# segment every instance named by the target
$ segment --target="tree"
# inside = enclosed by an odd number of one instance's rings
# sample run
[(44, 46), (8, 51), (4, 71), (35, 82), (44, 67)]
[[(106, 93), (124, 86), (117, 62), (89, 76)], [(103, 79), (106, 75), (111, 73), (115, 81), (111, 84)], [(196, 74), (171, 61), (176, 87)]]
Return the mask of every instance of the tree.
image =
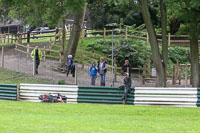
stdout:
[(82, 11), (78, 13), (75, 14), (73, 27), (72, 30), (69, 41), (69, 43), (64, 55), (64, 60), (62, 61), (62, 65), (64, 65), (68, 58), (68, 55), (73, 55), (71, 56), (75, 57), (76, 51), (78, 44), (79, 39), (81, 34), (83, 23), (84, 20), (86, 7), (82, 7)]
[[(12, 9), (10, 12), (11, 16), (18, 19), (22, 20), (25, 23), (31, 24), (33, 26), (39, 26), (43, 25), (56, 26), (61, 20), (63, 24), (63, 42), (62, 40), (63, 46), (63, 51), (66, 51), (67, 54), (71, 53), (69, 54), (75, 55), (76, 50), (82, 27), (82, 25), (85, 13), (85, 7), (84, 7), (86, 2), (83, 0), (31, 0), (22, 0), (18, 1), (14, 0), (2, 0), (0, 1), (3, 5), (11, 7)], [(73, 29), (69, 40), (68, 47), (69, 48), (64, 50), (65, 34), (65, 25), (64, 27), (66, 15), (75, 14), (75, 19)]]
[(187, 28), (186, 33), (188, 33), (190, 37), (189, 36), (190, 42), (190, 53), (191, 63), (192, 81), (192, 85), (193, 87), (197, 87), (200, 86), (200, 76), (199, 51), (198, 42), (198, 38), (200, 34), (200, 1), (198, 0), (186, 0), (188, 1), (182, 0), (166, 0), (168, 7), (172, 7), (170, 9), (173, 14), (173, 16), (176, 16), (177, 18), (178, 19), (182, 21), (182, 22), (185, 26)]
[(165, 87), (166, 85), (166, 73), (164, 63), (161, 56), (159, 49), (158, 43), (155, 30), (153, 25), (149, 10), (148, 3), (148, 1), (146, 0), (139, 0), (141, 7), (143, 18), (146, 25), (147, 30), (149, 35), (150, 45), (151, 45), (152, 59), (153, 57), (154, 66), (156, 67), (157, 75), (156, 86)]

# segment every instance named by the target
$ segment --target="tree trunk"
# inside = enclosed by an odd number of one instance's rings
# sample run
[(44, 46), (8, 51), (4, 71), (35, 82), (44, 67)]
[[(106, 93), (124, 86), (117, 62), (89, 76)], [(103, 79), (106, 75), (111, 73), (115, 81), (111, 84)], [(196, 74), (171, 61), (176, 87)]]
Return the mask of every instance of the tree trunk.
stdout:
[(162, 65), (161, 56), (159, 50), (158, 44), (155, 31), (154, 28), (151, 18), (150, 14), (147, 0), (139, 0), (141, 6), (143, 18), (146, 25), (147, 30), (149, 35), (150, 42), (152, 55), (153, 61), (156, 68), (157, 75), (156, 86), (159, 87), (165, 87), (166, 85), (165, 73), (163, 63)]
[(199, 55), (198, 38), (198, 19), (197, 21), (198, 17), (196, 16), (198, 16), (194, 11), (192, 14), (191, 12), (191, 16), (190, 31), (191, 29), (190, 34), (190, 46), (191, 63), (192, 79), (192, 87), (198, 87), (200, 83), (199, 84), (200, 80), (200, 75), (198, 74), (200, 74), (199, 70), (200, 72), (199, 63)]
[(162, 37), (162, 55), (164, 63), (165, 75), (165, 78), (167, 78), (166, 76), (167, 76), (168, 60), (168, 48), (167, 33), (167, 12), (165, 2), (164, 4), (163, 0), (160, 0), (160, 5), (161, 17), (161, 21)]
[(73, 25), (72, 30), (68, 44), (68, 46), (66, 50), (65, 49), (64, 57), (62, 61), (62, 65), (63, 65), (67, 62), (68, 56), (68, 55), (72, 55), (74, 59), (76, 52), (76, 51), (80, 37), (82, 29), (83, 22), (84, 20), (86, 7), (84, 7), (82, 8), (80, 13), (75, 14), (74, 18), (74, 22)]
[(62, 51), (61, 51), (63, 55), (65, 47), (66, 36), (65, 23), (66, 22), (65, 19), (64, 17), (62, 20)]

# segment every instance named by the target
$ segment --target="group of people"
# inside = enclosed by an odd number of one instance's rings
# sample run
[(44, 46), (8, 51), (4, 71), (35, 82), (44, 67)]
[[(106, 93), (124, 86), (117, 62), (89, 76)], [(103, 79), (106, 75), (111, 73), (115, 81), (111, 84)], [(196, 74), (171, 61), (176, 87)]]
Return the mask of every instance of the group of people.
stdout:
[[(97, 64), (97, 66), (95, 62), (93, 62), (89, 69), (90, 74), (91, 78), (91, 85), (95, 86), (96, 79), (97, 77), (97, 73), (99, 73), (100, 80), (100, 84), (101, 86), (105, 86), (105, 81), (107, 70), (107, 62), (103, 59), (105, 58), (101, 57)], [(126, 59), (125, 62), (122, 67), (123, 75), (124, 85), (120, 86), (119, 89), (124, 89), (124, 93), (122, 98), (123, 104), (126, 104), (127, 98), (128, 93), (130, 93), (131, 83), (131, 72), (132, 68), (131, 64), (130, 64), (128, 59)], [(40, 62), (42, 58), (42, 53), (39, 49), (37, 45), (34, 50), (31, 53), (32, 58), (35, 59), (35, 73), (38, 74), (38, 69)], [(66, 64), (67, 68), (67, 75), (68, 77), (70, 70), (73, 78), (74, 76), (75, 78), (75, 67), (73, 63), (74, 63), (72, 55), (68, 55), (68, 63)]]
[[(91, 78), (91, 85), (95, 86), (95, 82), (97, 77), (97, 73), (99, 73), (100, 80), (100, 84), (101, 86), (105, 86), (105, 78), (107, 70), (107, 62), (103, 59), (105, 58), (101, 57), (100, 60), (99, 59), (97, 66), (94, 61), (91, 65), (89, 70)], [(128, 59), (126, 59), (124, 65), (122, 67), (123, 75), (124, 85), (120, 86), (119, 89), (124, 89), (124, 93), (122, 97), (122, 103), (125, 104), (126, 104), (127, 100), (128, 93), (130, 93), (131, 87), (131, 72), (132, 68), (131, 64), (130, 64)]]

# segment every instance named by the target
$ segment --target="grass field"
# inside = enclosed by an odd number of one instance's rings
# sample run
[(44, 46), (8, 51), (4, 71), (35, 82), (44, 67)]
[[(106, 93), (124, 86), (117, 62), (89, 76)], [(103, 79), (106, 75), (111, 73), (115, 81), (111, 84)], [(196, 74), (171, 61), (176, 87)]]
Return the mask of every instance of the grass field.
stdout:
[(2, 68), (0, 68), (0, 83), (18, 84), (23, 83), (37, 83), (50, 84), (51, 82), (50, 80), (38, 78), (26, 75), (15, 71), (9, 70)]
[(0, 132), (3, 133), (69, 133), (125, 133), (171, 133), (184, 132), (191, 133), (200, 131), (200, 127), (198, 125), (200, 122), (199, 116), (200, 112), (199, 108), (178, 108), (141, 106), (117, 105), (84, 104), (44, 104), (40, 103), (18, 102), (14, 102), (0, 101)]

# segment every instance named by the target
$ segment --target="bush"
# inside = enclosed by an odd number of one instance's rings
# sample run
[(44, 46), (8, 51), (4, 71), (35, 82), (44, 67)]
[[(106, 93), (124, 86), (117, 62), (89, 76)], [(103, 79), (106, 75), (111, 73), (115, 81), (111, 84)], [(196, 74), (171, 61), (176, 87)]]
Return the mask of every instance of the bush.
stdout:
[(65, 84), (65, 80), (58, 80), (58, 84), (60, 85), (64, 85)]
[(171, 46), (173, 47), (169, 47), (168, 50), (168, 56), (169, 60), (170, 60), (175, 64), (178, 59), (179, 61), (179, 63), (184, 64), (189, 63), (189, 59), (188, 61), (189, 56), (190, 55), (186, 54), (186, 50), (190, 51), (188, 50), (190, 49), (185, 47)]

